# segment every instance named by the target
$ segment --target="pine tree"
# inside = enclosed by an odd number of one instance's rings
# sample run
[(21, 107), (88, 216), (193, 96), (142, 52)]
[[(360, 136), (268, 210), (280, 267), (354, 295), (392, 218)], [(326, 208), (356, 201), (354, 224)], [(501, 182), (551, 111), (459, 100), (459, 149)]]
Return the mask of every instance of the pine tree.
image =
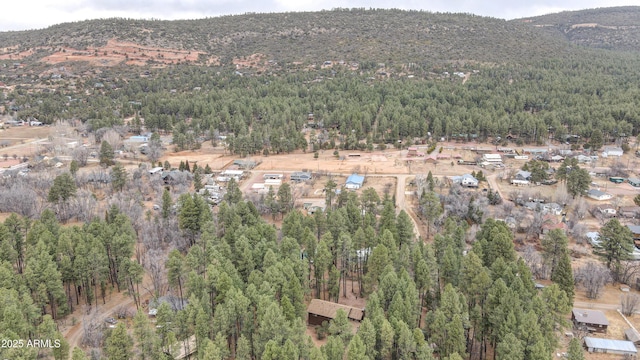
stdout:
[(164, 219), (167, 219), (171, 213), (171, 211), (173, 203), (172, 201), (170, 192), (165, 188), (163, 192), (162, 199), (162, 210), (161, 214)]
[(110, 360), (128, 360), (132, 358), (133, 354), (132, 350), (133, 346), (133, 341), (128, 334), (124, 322), (119, 322), (106, 341), (104, 350)]
[(633, 241), (633, 235), (628, 227), (621, 225), (618, 219), (614, 218), (607, 222), (600, 230), (600, 242), (594, 246), (594, 253), (598, 256), (602, 258), (608, 268), (612, 270), (616, 278), (620, 271), (621, 262), (629, 259), (634, 246)]
[(364, 344), (360, 337), (356, 334), (350, 342), (347, 349), (347, 355), (346, 360), (365, 360), (370, 359), (366, 354), (366, 349)]
[(110, 144), (107, 141), (103, 140), (101, 144), (100, 152), (99, 157), (100, 161), (100, 165), (105, 166), (107, 167), (112, 165), (115, 157), (114, 150)]
[(571, 303), (573, 303), (574, 291), (574, 278), (571, 265), (571, 261), (568, 254), (565, 253), (560, 259), (554, 271), (551, 275), (551, 280), (559, 285), (560, 289), (564, 291), (567, 297)]
[(584, 355), (584, 351), (580, 343), (580, 339), (574, 338), (570, 341), (567, 353), (567, 359), (570, 360), (583, 360), (585, 359)]
[(79, 168), (78, 162), (75, 159), (71, 161), (69, 166), (69, 170), (71, 174), (71, 175), (75, 176)]
[(123, 190), (126, 184), (127, 180), (127, 173), (122, 164), (118, 162), (114, 166), (111, 171), (111, 184), (114, 192), (118, 192)]

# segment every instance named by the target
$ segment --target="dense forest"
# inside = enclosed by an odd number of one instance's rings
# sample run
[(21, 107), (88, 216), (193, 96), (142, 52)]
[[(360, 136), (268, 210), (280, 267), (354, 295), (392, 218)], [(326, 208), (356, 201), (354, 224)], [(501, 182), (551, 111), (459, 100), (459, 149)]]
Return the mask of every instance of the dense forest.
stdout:
[[(177, 200), (178, 212), (171, 212), (172, 197), (163, 195), (163, 211), (135, 218), (112, 205), (102, 218), (96, 217), (82, 225), (61, 226), (52, 211), (46, 209), (37, 221), (12, 215), (0, 225), (1, 267), (3, 275), (0, 327), (4, 339), (59, 338), (61, 346), (53, 349), (17, 348), (1, 349), (2, 356), (13, 359), (33, 359), (36, 355), (64, 359), (71, 349), (75, 358), (144, 359), (169, 358), (194, 335), (200, 359), (358, 359), (462, 359), (549, 359), (558, 344), (558, 328), (563, 326), (573, 298), (573, 278), (566, 251), (557, 252), (560, 263), (554, 271), (556, 284), (537, 291), (529, 268), (514, 250), (513, 233), (504, 223), (488, 219), (474, 238), (472, 250), (466, 253), (468, 220), (448, 214), (431, 245), (415, 239), (410, 218), (403, 210), (397, 217), (391, 197), (379, 198), (371, 188), (360, 196), (348, 192), (333, 200), (331, 210), (306, 217), (296, 210), (285, 211), (281, 230), (265, 222), (253, 202), (245, 202), (233, 184), (215, 215), (199, 195), (182, 194)], [(77, 307), (100, 304), (114, 291), (125, 291), (140, 311), (131, 320), (132, 331), (127, 333), (123, 322), (110, 329), (85, 318), (84, 348), (70, 349), (53, 323)], [(318, 328), (318, 336), (328, 336), (325, 345), (316, 348), (305, 331), (306, 301), (310, 298), (334, 300), (349, 292), (368, 297), (365, 318), (355, 335), (343, 311), (329, 323)], [(160, 306), (153, 326), (140, 304), (141, 293), (152, 290), (155, 297), (171, 292), (184, 302), (181, 310), (175, 311), (165, 302)], [(153, 283), (142, 287), (145, 270)], [(278, 201), (287, 196), (278, 192)]]

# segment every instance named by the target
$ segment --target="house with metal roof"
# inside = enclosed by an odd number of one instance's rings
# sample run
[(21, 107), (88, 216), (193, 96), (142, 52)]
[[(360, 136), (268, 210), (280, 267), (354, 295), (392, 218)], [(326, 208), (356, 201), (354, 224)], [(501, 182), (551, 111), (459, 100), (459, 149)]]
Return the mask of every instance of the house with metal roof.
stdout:
[(356, 190), (362, 187), (364, 182), (365, 177), (355, 174), (353, 174), (348, 177), (346, 182), (345, 184), (345, 188), (353, 190)]
[(479, 182), (475, 177), (470, 174), (463, 174), (465, 175), (457, 176), (452, 176), (450, 180), (454, 183), (456, 183), (466, 187), (478, 187)]
[(629, 341), (621, 340), (615, 340), (599, 338), (589, 337), (584, 337), (584, 345), (587, 349), (590, 352), (614, 354), (625, 355), (637, 355), (637, 349), (633, 342)]
[(572, 317), (571, 319), (577, 329), (585, 330), (591, 332), (606, 333), (608, 328), (609, 322), (606, 316), (602, 311), (586, 309), (582, 309), (574, 308), (572, 311)]
[(613, 197), (612, 195), (596, 189), (591, 189), (587, 192), (587, 196), (595, 200), (602, 201), (612, 199)]
[(602, 157), (606, 158), (609, 157), (621, 157), (624, 153), (623, 149), (620, 147), (605, 147), (605, 148), (602, 152)]

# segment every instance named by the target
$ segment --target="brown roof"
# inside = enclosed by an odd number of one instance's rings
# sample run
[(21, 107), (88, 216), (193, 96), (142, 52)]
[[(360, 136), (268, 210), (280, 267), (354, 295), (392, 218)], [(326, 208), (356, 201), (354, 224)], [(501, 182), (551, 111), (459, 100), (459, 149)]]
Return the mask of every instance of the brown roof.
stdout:
[(318, 299), (312, 299), (307, 309), (308, 313), (310, 313), (332, 319), (336, 317), (336, 314), (339, 309), (342, 309), (347, 315), (348, 319), (360, 321), (364, 318), (364, 313), (363, 309), (359, 309), (355, 308), (345, 305), (322, 300)]
[(601, 325), (609, 325), (608, 320), (603, 312), (597, 310), (593, 310), (581, 309), (574, 308), (572, 311), (573, 316), (577, 322), (581, 323)]

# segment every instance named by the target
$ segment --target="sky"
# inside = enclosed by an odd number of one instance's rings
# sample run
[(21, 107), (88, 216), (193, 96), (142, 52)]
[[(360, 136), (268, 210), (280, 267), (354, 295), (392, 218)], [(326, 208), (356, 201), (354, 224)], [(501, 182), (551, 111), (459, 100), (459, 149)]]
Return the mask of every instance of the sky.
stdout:
[(639, 5), (639, 0), (458, 0), (279, 0), (4, 0), (0, 12), (0, 31), (8, 31), (38, 29), (61, 23), (94, 19), (118, 17), (122, 18), (171, 20), (180, 19), (195, 19), (233, 14), (277, 12), (316, 11), (337, 8), (389, 8), (421, 10), (435, 12), (468, 13), (505, 19), (521, 18), (569, 10), (616, 6)]

